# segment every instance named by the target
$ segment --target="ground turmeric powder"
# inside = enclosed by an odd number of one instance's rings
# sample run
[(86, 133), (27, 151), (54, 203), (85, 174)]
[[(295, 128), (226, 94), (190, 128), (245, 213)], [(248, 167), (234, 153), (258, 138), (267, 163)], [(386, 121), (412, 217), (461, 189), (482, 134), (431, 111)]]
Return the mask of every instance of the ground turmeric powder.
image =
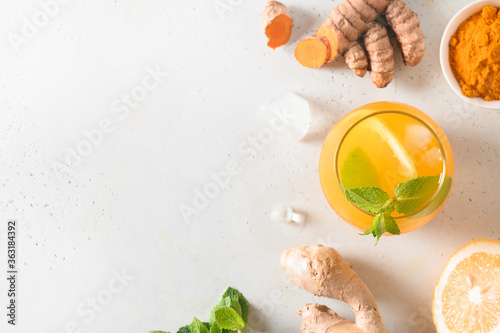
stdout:
[(490, 6), (485, 6), (481, 11), (473, 15), (461, 24), (450, 40), (450, 53), (449, 58), (450, 64), (455, 76), (461, 87), (463, 95), (470, 97), (482, 97), (485, 101), (500, 100), (500, 14), (497, 8)]

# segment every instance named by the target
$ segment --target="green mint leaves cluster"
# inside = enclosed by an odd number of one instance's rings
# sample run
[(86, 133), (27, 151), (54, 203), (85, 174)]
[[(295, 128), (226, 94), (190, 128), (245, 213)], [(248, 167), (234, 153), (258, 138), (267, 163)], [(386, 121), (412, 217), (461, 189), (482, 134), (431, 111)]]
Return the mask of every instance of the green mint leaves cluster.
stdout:
[(418, 177), (399, 184), (394, 191), (394, 197), (389, 197), (391, 196), (380, 188), (374, 186), (354, 188), (345, 190), (345, 195), (348, 200), (358, 206), (365, 211), (375, 215), (370, 229), (360, 235), (366, 235), (371, 234), (377, 238), (376, 245), (383, 234), (387, 232), (396, 235), (400, 235), (400, 228), (391, 214), (396, 211), (400, 214), (411, 214), (420, 208), (431, 199), (438, 187), (439, 183), (439, 176)]
[[(237, 290), (230, 287), (224, 292), (220, 301), (211, 311), (209, 322), (201, 322), (199, 319), (195, 318), (191, 324), (180, 328), (176, 333), (230, 333), (235, 331), (240, 332), (247, 326), (249, 309), (248, 303), (244, 296)], [(169, 333), (162, 331), (153, 331), (149, 333)]]

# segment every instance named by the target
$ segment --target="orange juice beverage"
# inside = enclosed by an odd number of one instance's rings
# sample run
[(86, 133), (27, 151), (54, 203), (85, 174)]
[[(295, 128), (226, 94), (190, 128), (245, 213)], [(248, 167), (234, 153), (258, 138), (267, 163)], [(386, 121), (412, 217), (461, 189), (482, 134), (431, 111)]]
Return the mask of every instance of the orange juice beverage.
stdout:
[(391, 231), (391, 227), (382, 230), (381, 234), (391, 233), (396, 234), (409, 232), (422, 226), (428, 222), (439, 212), (447, 198), (451, 188), (454, 165), (451, 147), (443, 131), (429, 116), (417, 109), (405, 104), (390, 102), (377, 102), (360, 107), (349, 113), (337, 123), (326, 138), (321, 153), (319, 171), (322, 188), (328, 202), (340, 217), (358, 229), (376, 235), (374, 230), (393, 221), (395, 232)]

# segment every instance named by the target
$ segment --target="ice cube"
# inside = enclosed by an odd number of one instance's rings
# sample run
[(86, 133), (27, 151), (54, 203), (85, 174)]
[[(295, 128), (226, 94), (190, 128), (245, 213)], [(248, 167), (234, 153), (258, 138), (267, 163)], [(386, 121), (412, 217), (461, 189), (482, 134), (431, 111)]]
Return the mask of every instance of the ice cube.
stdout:
[(271, 113), (275, 116), (271, 120), (271, 126), (286, 137), (291, 140), (298, 141), (304, 138), (310, 128), (311, 122), (311, 118), (310, 109), (308, 101), (294, 93), (289, 91), (284, 91), (262, 103), (262, 108), (267, 112)]

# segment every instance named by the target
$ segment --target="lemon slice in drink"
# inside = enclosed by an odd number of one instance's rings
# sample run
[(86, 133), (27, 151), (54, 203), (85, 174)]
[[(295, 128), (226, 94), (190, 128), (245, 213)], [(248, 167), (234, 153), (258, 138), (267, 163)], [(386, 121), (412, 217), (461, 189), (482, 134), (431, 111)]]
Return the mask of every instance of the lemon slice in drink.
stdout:
[(450, 258), (441, 275), (435, 288), (432, 311), (434, 322), (439, 333), (495, 333), (500, 332), (500, 241), (485, 239), (479, 239), (468, 243), (460, 249)]
[(377, 170), (377, 173), (379, 177), (380, 187), (389, 193), (392, 193), (398, 184), (417, 177), (418, 175), (411, 154), (405, 146), (399, 134), (392, 129), (381, 119), (375, 116), (372, 116), (362, 121), (354, 127), (348, 135), (343, 145), (349, 152), (359, 147), (366, 153)]

